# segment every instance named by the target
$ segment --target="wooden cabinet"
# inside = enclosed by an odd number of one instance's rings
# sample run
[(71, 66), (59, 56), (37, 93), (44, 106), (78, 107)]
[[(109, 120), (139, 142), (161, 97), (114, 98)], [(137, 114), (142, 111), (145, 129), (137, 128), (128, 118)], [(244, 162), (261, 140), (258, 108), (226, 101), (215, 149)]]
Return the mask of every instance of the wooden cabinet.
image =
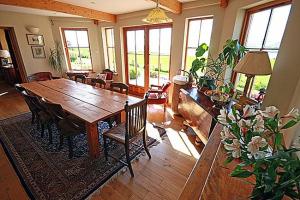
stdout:
[(216, 119), (219, 114), (219, 109), (215, 107), (212, 101), (207, 96), (202, 93), (198, 93), (197, 88), (192, 88), (187, 90), (181, 89), (180, 91), (179, 98), (178, 111), (201, 140), (205, 144), (206, 144), (211, 133), (216, 124)]
[(6, 65), (8, 66), (4, 66), (0, 67), (0, 69), (4, 77), (6, 83), (12, 85), (14, 85), (17, 81), (16, 72), (13, 66), (14, 65)]

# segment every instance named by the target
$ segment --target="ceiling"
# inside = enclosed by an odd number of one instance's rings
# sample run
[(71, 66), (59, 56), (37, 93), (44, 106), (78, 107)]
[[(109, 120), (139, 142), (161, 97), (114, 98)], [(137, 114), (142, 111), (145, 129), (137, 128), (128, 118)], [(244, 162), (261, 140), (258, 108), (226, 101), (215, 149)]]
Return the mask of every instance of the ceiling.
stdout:
[[(127, 13), (154, 8), (156, 3), (150, 0), (56, 0), (58, 1), (66, 3), (80, 6), (92, 9), (109, 13), (114, 14), (122, 14)], [(48, 16), (70, 17), (74, 17), (74, 15), (67, 14), (51, 11), (42, 10), (38, 9), (34, 9), (21, 7), (2, 5), (0, 5), (0, 11), (5, 11), (25, 13), (32, 14)], [(196, 1), (194, 0), (179, 0), (177, 1), (183, 2)]]

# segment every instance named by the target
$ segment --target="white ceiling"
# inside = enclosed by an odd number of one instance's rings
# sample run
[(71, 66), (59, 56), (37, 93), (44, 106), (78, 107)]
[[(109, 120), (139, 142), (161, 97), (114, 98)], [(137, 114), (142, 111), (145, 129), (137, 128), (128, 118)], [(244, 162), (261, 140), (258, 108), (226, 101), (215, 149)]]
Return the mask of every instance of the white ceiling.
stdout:
[[(56, 0), (58, 1), (84, 7), (109, 13), (114, 14), (122, 14), (127, 13), (154, 8), (156, 4), (156, 3), (150, 0)], [(51, 11), (21, 7), (14, 6), (2, 5), (0, 3), (0, 11), (20, 12), (21, 13), (33, 14), (47, 16), (71, 17), (76, 17), (76, 16), (68, 14)], [(181, 2), (185, 2), (194, 1), (196, 0), (178, 0)]]
[[(155, 7), (156, 3), (150, 0), (58, 0), (58, 1), (71, 4), (89, 8), (109, 13), (114, 14), (121, 14), (128, 13), (136, 11), (144, 10), (148, 9), (153, 8)], [(178, 0), (181, 2), (185, 2), (194, 1), (196, 0)]]

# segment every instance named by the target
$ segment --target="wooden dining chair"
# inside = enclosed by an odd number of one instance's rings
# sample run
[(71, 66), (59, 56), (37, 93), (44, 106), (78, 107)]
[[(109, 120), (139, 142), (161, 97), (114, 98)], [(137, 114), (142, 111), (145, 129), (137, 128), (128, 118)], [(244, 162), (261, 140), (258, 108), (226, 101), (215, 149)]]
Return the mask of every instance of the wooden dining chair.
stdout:
[(77, 82), (86, 83), (86, 76), (82, 74), (78, 74), (74, 76), (76, 77), (73, 79)]
[(93, 78), (92, 80), (91, 78), (91, 85), (93, 86), (97, 86), (95, 85), (99, 84), (100, 88), (104, 88), (105, 90), (106, 86), (106, 81), (102, 79), (97, 78)]
[(113, 82), (110, 84), (110, 88), (113, 92), (114, 91), (121, 93), (126, 93), (124, 94), (128, 95), (129, 87), (128, 85), (120, 82)]
[(44, 107), (41, 104), (40, 100), (37, 96), (29, 95), (26, 91), (22, 91), (21, 93), (25, 100), (32, 114), (32, 124), (34, 123), (35, 117), (39, 126), (40, 124), (41, 126), (41, 137), (45, 137), (44, 136), (45, 127), (47, 127), (49, 138), (49, 142), (51, 145), (52, 141), (52, 134), (51, 125), (52, 121), (51, 117)]
[(26, 89), (20, 84), (15, 84), (15, 88), (19, 93), (23, 93), (21, 92), (26, 91), (28, 93)]
[(66, 137), (68, 141), (69, 154), (68, 157), (71, 158), (73, 157), (73, 137), (80, 134), (85, 133), (85, 122), (78, 118), (72, 115), (69, 115), (65, 112), (60, 104), (51, 103), (44, 100), (43, 99), (43, 104), (47, 109), (56, 125), (60, 133), (60, 144), (59, 148), (61, 149), (63, 145), (64, 136), (65, 137)]
[[(109, 156), (120, 161), (122, 163), (126, 165), (129, 169), (132, 177), (134, 177), (134, 175), (131, 164), (132, 157), (130, 157), (129, 150), (130, 152), (129, 146), (130, 144), (138, 146), (138, 152), (144, 149), (151, 160), (151, 156), (147, 148), (146, 139), (146, 130), (147, 108), (147, 102), (149, 94), (146, 92), (145, 98), (141, 101), (133, 105), (129, 105), (127, 100), (125, 106), (126, 118), (126, 122), (114, 127), (108, 131), (103, 133), (104, 146), (104, 150), (106, 161)], [(127, 163), (123, 161), (109, 154), (108, 153), (108, 149), (107, 138), (108, 138), (124, 145), (125, 147), (125, 154)], [(134, 142), (142, 135), (143, 141), (143, 146), (139, 146)]]
[(27, 78), (29, 82), (36, 81), (42, 81), (51, 80), (55, 77), (53, 77), (51, 72), (40, 72), (32, 74), (31, 75), (27, 77)]

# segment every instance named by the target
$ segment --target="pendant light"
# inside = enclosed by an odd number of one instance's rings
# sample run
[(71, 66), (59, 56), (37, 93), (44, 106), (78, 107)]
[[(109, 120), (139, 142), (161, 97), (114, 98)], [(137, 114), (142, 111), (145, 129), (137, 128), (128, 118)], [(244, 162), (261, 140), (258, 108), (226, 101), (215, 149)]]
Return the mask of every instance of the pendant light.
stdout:
[(150, 12), (147, 17), (142, 20), (142, 21), (152, 24), (165, 23), (172, 22), (172, 19), (169, 18), (161, 8), (159, 8), (159, 4), (158, 0), (157, 0), (156, 5), (156, 7), (152, 10)]

